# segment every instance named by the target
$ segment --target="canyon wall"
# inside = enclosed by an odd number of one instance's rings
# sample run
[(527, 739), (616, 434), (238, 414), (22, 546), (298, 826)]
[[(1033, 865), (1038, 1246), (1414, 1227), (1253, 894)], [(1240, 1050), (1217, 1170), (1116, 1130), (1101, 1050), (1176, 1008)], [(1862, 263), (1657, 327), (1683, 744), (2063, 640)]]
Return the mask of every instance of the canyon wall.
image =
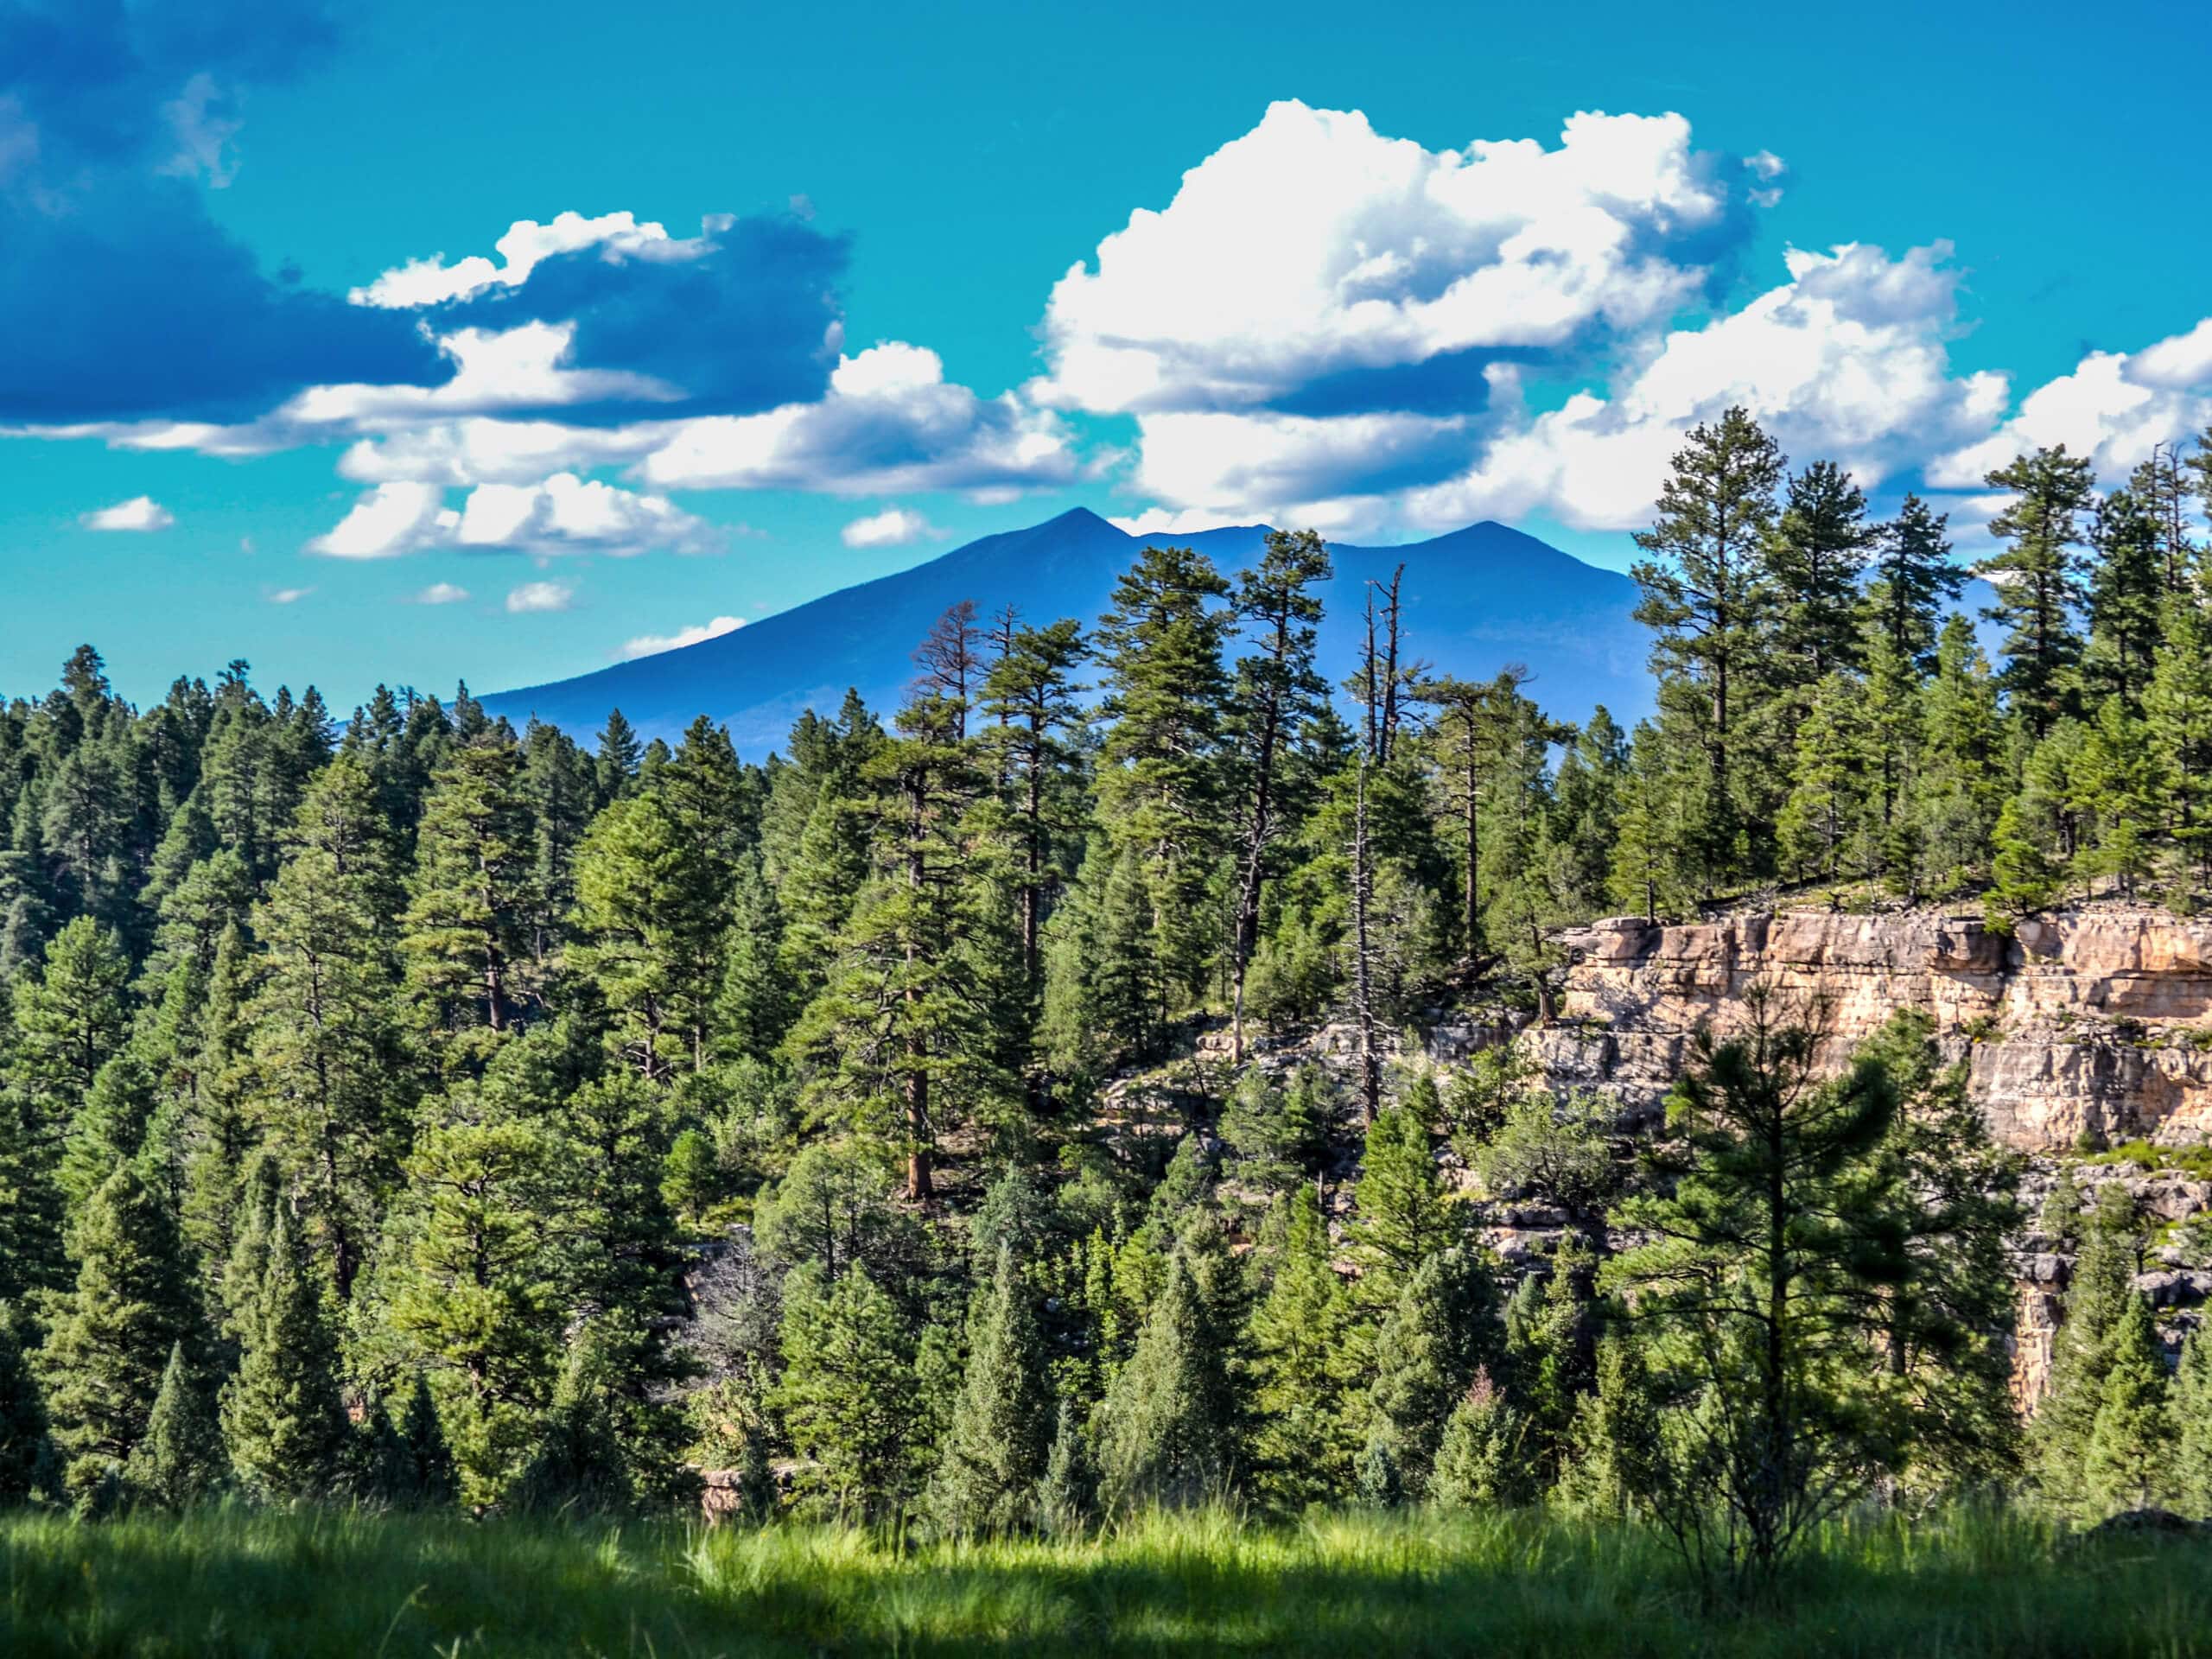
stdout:
[(1947, 1056), (1968, 1061), (1971, 1092), (1999, 1139), (2025, 1152), (2070, 1151), (2086, 1141), (2195, 1143), (2212, 1132), (2212, 924), (2147, 908), (2099, 907), (2021, 921), (2009, 937), (1974, 916), (1922, 910), (1866, 915), (1804, 911), (1746, 913), (1696, 925), (1660, 926), (1636, 918), (1607, 918), (1566, 936), (1572, 959), (1560, 1022), (1525, 1036), (1554, 1086), (1601, 1088), (1636, 1111), (1655, 1111), (1683, 1062), (1691, 1033), (1702, 1022), (1723, 1034), (1743, 1020), (1745, 990), (1756, 982), (1771, 986), (1791, 1016), (1821, 1032), (1823, 1059), (1840, 1069), (1853, 1046), (1903, 1007), (1928, 1012)]

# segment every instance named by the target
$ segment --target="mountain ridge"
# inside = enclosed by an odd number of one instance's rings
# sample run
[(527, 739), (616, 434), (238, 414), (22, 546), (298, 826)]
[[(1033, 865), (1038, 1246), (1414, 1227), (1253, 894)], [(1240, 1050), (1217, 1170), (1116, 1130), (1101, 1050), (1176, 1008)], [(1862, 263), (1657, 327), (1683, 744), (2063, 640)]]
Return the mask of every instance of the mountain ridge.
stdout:
[[(1116, 579), (1144, 546), (1169, 541), (1198, 549), (1230, 573), (1258, 557), (1268, 525), (1230, 526), (1176, 537), (1134, 536), (1084, 506), (1036, 524), (986, 536), (916, 565), (824, 594), (714, 639), (568, 677), (483, 696), (486, 710), (518, 721), (534, 715), (587, 739), (617, 706), (644, 735), (672, 738), (700, 713), (727, 725), (741, 752), (759, 755), (777, 747), (803, 709), (833, 709), (849, 686), (880, 713), (893, 709), (913, 672), (909, 655), (932, 621), (963, 598), (988, 614), (1011, 602), (1033, 624), (1073, 615), (1088, 629), (1105, 606)], [(1522, 531), (1485, 520), (1424, 541), (1390, 548), (1332, 542), (1337, 575), (1326, 587), (1319, 647), (1324, 673), (1333, 682), (1350, 673), (1357, 650), (1360, 585), (1384, 580), (1403, 562), (1407, 649), (1440, 671), (1487, 678), (1509, 662), (1524, 662), (1535, 677), (1532, 694), (1557, 717), (1582, 720), (1601, 702), (1625, 724), (1649, 710), (1645, 635), (1629, 620), (1636, 593), (1627, 576), (1586, 563)]]

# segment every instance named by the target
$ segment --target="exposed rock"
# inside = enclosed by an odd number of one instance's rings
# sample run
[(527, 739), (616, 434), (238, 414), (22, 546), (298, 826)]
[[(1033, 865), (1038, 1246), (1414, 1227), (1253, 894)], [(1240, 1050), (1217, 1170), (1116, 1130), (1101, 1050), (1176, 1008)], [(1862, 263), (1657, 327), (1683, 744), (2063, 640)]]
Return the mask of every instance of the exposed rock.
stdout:
[[(2023, 921), (2011, 938), (1990, 930), (1978, 916), (1918, 911), (1870, 915), (1787, 911), (1664, 927), (1629, 917), (1602, 920), (1566, 936), (1572, 957), (1560, 1023), (1524, 1038), (1555, 1086), (1605, 1088), (1634, 1110), (1654, 1111), (1681, 1065), (1691, 1033), (1703, 1022), (1724, 1033), (1742, 1020), (1745, 988), (1763, 982), (1823, 1033), (1822, 1059), (1840, 1070), (1853, 1046), (1903, 1007), (1927, 1011), (1947, 1056), (1968, 1060), (1971, 1090), (1999, 1138), (2024, 1150), (2059, 1150), (2089, 1141), (2148, 1137), (2169, 1145), (2202, 1141), (2212, 1120), (2212, 924), (2145, 909), (2094, 908)], [(2195, 1210), (2204, 1198), (2175, 1193), (2171, 1199)]]

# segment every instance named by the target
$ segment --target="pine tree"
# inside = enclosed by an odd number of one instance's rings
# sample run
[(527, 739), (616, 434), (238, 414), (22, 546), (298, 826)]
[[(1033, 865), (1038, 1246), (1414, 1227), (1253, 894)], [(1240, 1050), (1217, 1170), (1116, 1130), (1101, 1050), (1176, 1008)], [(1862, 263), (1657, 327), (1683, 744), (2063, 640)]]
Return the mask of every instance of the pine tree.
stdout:
[(2212, 1519), (2212, 1342), (2199, 1326), (2183, 1344), (2179, 1365), (2168, 1395), (2171, 1442), (2173, 1447), (2170, 1475), (2174, 1501), (2186, 1515), (2196, 1519)]
[(1044, 1475), (1039, 1485), (1035, 1505), (1039, 1526), (1051, 1537), (1065, 1540), (1084, 1535), (1094, 1517), (1096, 1497), (1096, 1475), (1071, 1402), (1063, 1399), (1058, 1405), (1056, 1427)]
[(2090, 505), (2092, 472), (2088, 458), (2071, 456), (2062, 445), (2038, 450), (1986, 475), (1986, 484), (2012, 499), (1987, 525), (1991, 537), (2009, 543), (2004, 550), (1975, 564), (1975, 573), (1994, 579), (1998, 600), (1984, 614), (2007, 627), (2005, 686), (2034, 737), (2042, 739), (2066, 709), (2067, 677), (2082, 652), (2073, 614), (2082, 599), (2078, 516)]
[(426, 1378), (418, 1371), (397, 1433), (406, 1454), (407, 1483), (401, 1500), (425, 1508), (439, 1508), (452, 1505), (459, 1496), (459, 1474)]
[(1116, 846), (1137, 855), (1147, 906), (1147, 931), (1163, 996), (1194, 995), (1202, 988), (1217, 934), (1207, 892), (1224, 836), (1223, 717), (1230, 684), (1221, 656), (1232, 613), (1211, 603), (1229, 594), (1229, 585), (1208, 559), (1190, 549), (1147, 547), (1119, 580), (1096, 632), (1098, 653), (1108, 671), (1096, 789), (1098, 815)]
[(1614, 1520), (1635, 1515), (1655, 1484), (1663, 1458), (1662, 1420), (1640, 1344), (1631, 1332), (1618, 1332), (1601, 1338), (1596, 1351), (1594, 1388), (1578, 1398), (1564, 1471), (1555, 1491), (1570, 1510)]
[(1776, 824), (1784, 868), (1800, 878), (1835, 881), (1862, 875), (1871, 862), (1866, 831), (1870, 806), (1867, 790), (1874, 774), (1869, 764), (1872, 735), (1866, 728), (1866, 686), (1859, 680), (1836, 673), (1813, 687), (1804, 716), (1798, 727), (1791, 762), (1791, 785)]
[(931, 1486), (930, 1509), (939, 1528), (950, 1534), (1006, 1532), (1027, 1525), (1050, 1451), (1046, 1433), (1051, 1394), (1041, 1334), (1010, 1244), (1001, 1244), (991, 1283), (978, 1294), (965, 1376)]
[(4, 1317), (0, 1319), (0, 1513), (29, 1502), (55, 1459), (44, 1403), (35, 1378)]
[(1946, 516), (1936, 513), (1916, 494), (1907, 493), (1897, 517), (1877, 531), (1866, 600), (1868, 630), (1884, 639), (1894, 658), (1924, 672), (1931, 666), (1941, 614), (1963, 588), (1967, 573), (1951, 562)]
[(41, 1322), (37, 1311), (48, 1294), (59, 1293), (69, 1281), (69, 1262), (63, 1245), (64, 1200), (55, 1178), (56, 1147), (40, 1132), (30, 1102), (20, 1094), (0, 1089), (0, 1326), (7, 1326), (19, 1342), (35, 1341)]
[(125, 1469), (125, 1483), (135, 1497), (171, 1511), (186, 1510), (217, 1493), (231, 1477), (231, 1465), (213, 1404), (179, 1343), (173, 1346), (143, 1438), (133, 1451)]
[(1430, 1255), (1406, 1284), (1374, 1338), (1373, 1377), (1367, 1396), (1368, 1443), (1387, 1446), (1409, 1492), (1424, 1492), (1446, 1418), (1485, 1363), (1497, 1353), (1499, 1339), (1496, 1294), (1487, 1261), (1465, 1245)]
[(1100, 1459), (1103, 1506), (1111, 1513), (1126, 1514), (1148, 1507), (1179, 1508), (1230, 1495), (1240, 1483), (1243, 1472), (1236, 1429), (1241, 1417), (1230, 1367), (1229, 1333), (1219, 1329), (1181, 1250), (1170, 1256), (1166, 1280), (1147, 1315), (1130, 1358), (1113, 1378), (1100, 1408)]
[(1662, 489), (1656, 523), (1635, 538), (1647, 558), (1631, 570), (1643, 596), (1635, 617), (1655, 632), (1651, 666), (1659, 681), (1662, 727), (1678, 747), (1699, 751), (1708, 813), (1695, 845), (1684, 851), (1704, 887), (1734, 876), (1746, 858), (1738, 843), (1742, 820), (1758, 817), (1760, 791), (1752, 775), (1758, 758), (1744, 727), (1759, 705), (1758, 673), (1775, 596), (1761, 553), (1776, 517), (1773, 496), (1785, 465), (1776, 444), (1742, 408), (1731, 408), (1719, 423), (1694, 428)]
[(2173, 1437), (2167, 1412), (2168, 1380), (2150, 1306), (2145, 1298), (2132, 1294), (2110, 1340), (2105, 1377), (2088, 1442), (2084, 1472), (2088, 1516), (2152, 1507), (2161, 1497), (2168, 1484)]
[(1361, 1287), (1365, 1299), (1387, 1304), (1432, 1254), (1455, 1240), (1459, 1230), (1441, 1190), (1428, 1125), (1410, 1101), (1392, 1105), (1377, 1117), (1369, 1130), (1354, 1192), (1355, 1216), (1351, 1235), (1354, 1252), (1362, 1267)]
[(417, 833), (416, 865), (408, 906), (398, 919), (408, 990), (450, 1067), (481, 1065), (487, 1050), (531, 998), (534, 953), (529, 936), (529, 887), (535, 847), (518, 753), (513, 743), (490, 734), (454, 748), (435, 775)]
[(632, 1510), (639, 1496), (616, 1424), (612, 1357), (597, 1343), (593, 1327), (587, 1325), (571, 1342), (551, 1403), (531, 1457), (507, 1495), (516, 1509), (526, 1513), (618, 1515)]
[(995, 758), (1000, 786), (1010, 800), (1009, 829), (1014, 841), (1024, 979), (1033, 995), (1042, 993), (1042, 925), (1056, 889), (1066, 878), (1059, 851), (1067, 817), (1077, 809), (1067, 798), (1075, 785), (1076, 753), (1068, 735), (1084, 722), (1073, 671), (1087, 652), (1077, 621), (1066, 618), (1041, 629), (1011, 626), (983, 680), (983, 709), (997, 723), (984, 733), (985, 747)]
[(302, 1173), (313, 1196), (313, 1221), (339, 1298), (348, 1297), (374, 1231), (376, 1211), (397, 1178), (412, 1096), (397, 1008), (398, 981), (391, 919), (398, 912), (400, 888), (394, 853), (371, 774), (356, 759), (341, 756), (310, 786), (292, 823), (289, 854), (255, 919), (254, 931), (267, 947), (266, 974), (251, 1007), (257, 1116), (290, 1167)]
[(60, 1302), (38, 1361), (67, 1489), (74, 1496), (88, 1492), (111, 1472), (118, 1474), (145, 1434), (172, 1348), (182, 1341), (190, 1354), (200, 1342), (194, 1295), (173, 1218), (155, 1192), (132, 1167), (124, 1164), (90, 1196), (73, 1228), (70, 1249), (79, 1265), (74, 1287)]
[(2090, 1445), (2111, 1363), (2113, 1339), (2127, 1313), (2140, 1239), (2132, 1218), (2100, 1208), (2092, 1217), (2067, 1290), (2063, 1321), (2053, 1340), (2048, 1387), (2029, 1428), (2036, 1488), (2055, 1508), (2070, 1511), (2081, 1510), (2088, 1497), (2086, 1473)]
[(1767, 574), (1775, 589), (1777, 608), (1775, 643), (1783, 673), (1801, 690), (1817, 686), (1830, 675), (1860, 667), (1861, 643), (1856, 620), (1859, 570), (1877, 533), (1866, 522), (1866, 499), (1848, 473), (1832, 461), (1819, 461), (1789, 480), (1783, 510), (1763, 549)]
[(321, 1308), (323, 1292), (307, 1249), (288, 1211), (280, 1205), (257, 1294), (246, 1313), (238, 1368), (225, 1385), (221, 1403), (222, 1427), (232, 1464), (245, 1488), (263, 1498), (276, 1501), (331, 1497), (342, 1482), (349, 1449), (349, 1433), (339, 1386), (339, 1354)]
[(2183, 593), (2166, 599), (2151, 679), (2143, 696), (2151, 751), (2161, 761), (2164, 832), (2177, 844), (2188, 874), (2181, 883), (2183, 891), (2212, 864), (2212, 620), (2194, 593)]
[(1313, 589), (1334, 574), (1325, 546), (1317, 532), (1268, 531), (1260, 564), (1240, 577), (1235, 604), (1236, 615), (1255, 635), (1259, 648), (1236, 663), (1230, 721), (1238, 788), (1238, 868), (1231, 946), (1232, 1064), (1243, 1063), (1245, 981), (1257, 942), (1268, 880), (1274, 873), (1286, 823), (1298, 807), (1294, 754), (1328, 690), (1314, 661), (1316, 631), (1323, 607)]
[(2010, 784), (2001, 766), (2001, 728), (1995, 680), (1964, 616), (1954, 614), (1939, 634), (1935, 676), (1923, 694), (1918, 766), (1908, 808), (1918, 863), (1918, 886), (1924, 891), (1948, 893), (1987, 869), (1993, 835)]
[(2090, 635), (2082, 666), (2086, 690), (2093, 696), (2118, 696), (2137, 709), (2153, 669), (2153, 656), (2160, 639), (2161, 614), (2168, 593), (2160, 527), (2145, 504), (2128, 490), (2115, 490), (2097, 506), (2088, 538), (2092, 552), (2084, 588)]
[(1255, 1402), (1261, 1423), (1254, 1450), (1263, 1488), (1287, 1509), (1330, 1497), (1344, 1490), (1348, 1437), (1345, 1421), (1346, 1397), (1354, 1360), (1351, 1301), (1336, 1272), (1316, 1186), (1301, 1181), (1289, 1194), (1287, 1229), (1268, 1293), (1254, 1311), (1248, 1339), (1255, 1354)]
[(123, 1162), (138, 1154), (156, 1109), (156, 1080), (147, 1065), (127, 1050), (103, 1065), (70, 1129), (59, 1172), (60, 1188), (72, 1206), (78, 1207)]
[(1516, 1506), (1529, 1500), (1534, 1488), (1523, 1459), (1524, 1423), (1502, 1391), (1492, 1383), (1486, 1371), (1478, 1370), (1473, 1381), (1452, 1408), (1442, 1428), (1428, 1491), (1433, 1502), (1446, 1509), (1491, 1509)]
[(795, 1478), (802, 1491), (831, 1515), (879, 1521), (898, 1514), (909, 1495), (921, 1452), (911, 1437), (918, 1395), (911, 1341), (892, 1300), (856, 1262), (831, 1283), (787, 1287), (781, 1338), (785, 1371), (777, 1398), (793, 1444), (805, 1460)]
[(59, 1140), (87, 1096), (102, 1067), (122, 1049), (127, 1036), (129, 963), (118, 938), (89, 917), (79, 917), (67, 925), (50, 942), (39, 969), (16, 979), (13, 993), (14, 1041), (10, 1079), (28, 1103), (27, 1122), (40, 1139)]

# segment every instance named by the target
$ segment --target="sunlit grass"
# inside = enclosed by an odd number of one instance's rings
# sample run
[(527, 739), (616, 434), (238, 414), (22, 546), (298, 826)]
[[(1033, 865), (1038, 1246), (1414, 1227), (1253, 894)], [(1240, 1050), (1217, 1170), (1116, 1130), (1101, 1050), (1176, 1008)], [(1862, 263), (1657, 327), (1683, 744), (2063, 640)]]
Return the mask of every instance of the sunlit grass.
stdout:
[(1653, 1533), (1533, 1516), (1322, 1515), (1266, 1527), (1221, 1510), (1151, 1518), (1084, 1541), (1012, 1540), (933, 1543), (829, 1528), (731, 1529), (422, 1519), (331, 1510), (276, 1514), (226, 1508), (179, 1521), (143, 1515), (93, 1526), (37, 1514), (0, 1518), (0, 1653), (13, 1655), (461, 1656), (482, 1655), (1012, 1655), (1286, 1653), (1385, 1659), (1395, 1655), (1817, 1656), (2177, 1656), (2212, 1651), (2212, 1545), (2142, 1539), (2085, 1548), (2020, 1516), (1961, 1512), (1926, 1524), (1878, 1520), (1834, 1528), (1788, 1580), (1758, 1599), (1711, 1609)]

